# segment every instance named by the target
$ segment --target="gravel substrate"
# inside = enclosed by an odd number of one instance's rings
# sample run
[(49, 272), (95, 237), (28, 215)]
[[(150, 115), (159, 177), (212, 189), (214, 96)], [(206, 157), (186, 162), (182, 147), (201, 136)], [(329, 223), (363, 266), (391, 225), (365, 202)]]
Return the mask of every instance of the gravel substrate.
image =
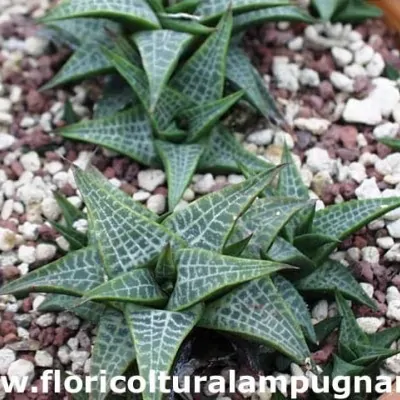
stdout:
[[(400, 68), (400, 59), (394, 38), (379, 21), (366, 23), (354, 29), (349, 25), (315, 26), (290, 25), (286, 23), (268, 26), (249, 32), (246, 46), (279, 102), (288, 123), (286, 131), (272, 127), (238, 135), (246, 148), (275, 163), (279, 163), (284, 141), (292, 148), (304, 179), (319, 207), (356, 198), (361, 199), (392, 196), (400, 196), (400, 154), (377, 142), (381, 138), (398, 136), (400, 129), (400, 85), (383, 77), (386, 60)], [(75, 86), (70, 91), (58, 90), (41, 93), (37, 88), (50, 79), (69, 52), (52, 52), (47, 40), (36, 36), (32, 17), (40, 17), (49, 6), (48, 0), (0, 0), (0, 276), (2, 282), (14, 279), (64, 254), (68, 249), (68, 243), (54, 231), (48, 222), (59, 220), (60, 212), (52, 193), (59, 189), (75, 205), (83, 207), (70, 170), (71, 162), (83, 166), (90, 160), (118, 187), (160, 215), (166, 210), (166, 179), (164, 171), (145, 169), (128, 159), (103, 150), (93, 153), (93, 146), (63, 141), (52, 133), (61, 123), (64, 101), (69, 98), (80, 117), (90, 116), (88, 105), (98, 94), (98, 86), (93, 82)], [(58, 367), (80, 374), (88, 372), (94, 334), (93, 327), (66, 312), (58, 314), (39, 314), (36, 310), (45, 297), (39, 293), (18, 301), (12, 296), (0, 296), (0, 374), (28, 375), (39, 392), (14, 395), (8, 398), (16, 400), (57, 398), (49, 394), (41, 394), (38, 378), (44, 369)], [(355, 307), (360, 327), (369, 333), (400, 323), (400, 210), (395, 210), (344, 242), (334, 256), (352, 269), (367, 293), (379, 303), (379, 312), (374, 312), (364, 307)], [(183, 207), (198, 196), (244, 179), (241, 175), (218, 176), (197, 174), (178, 207)], [(311, 311), (316, 322), (336, 313), (335, 304), (321, 299)], [(400, 374), (400, 355), (386, 360), (384, 373), (393, 376)], [(333, 346), (328, 344), (313, 356), (321, 364), (330, 356)], [(87, 227), (85, 220), (77, 222), (77, 228), (84, 232)], [(292, 374), (304, 374), (300, 367), (292, 364)], [(0, 400), (6, 398), (0, 387)]]

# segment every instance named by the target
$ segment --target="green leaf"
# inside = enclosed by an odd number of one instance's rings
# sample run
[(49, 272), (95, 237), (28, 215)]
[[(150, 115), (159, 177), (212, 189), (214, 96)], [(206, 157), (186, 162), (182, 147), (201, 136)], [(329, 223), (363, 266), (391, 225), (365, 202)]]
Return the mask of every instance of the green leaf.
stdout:
[(95, 18), (72, 18), (65, 20), (57, 20), (46, 23), (46, 25), (59, 31), (64, 32), (73, 37), (74, 40), (77, 45), (87, 40), (87, 38), (97, 38), (104, 39), (107, 35), (107, 31), (118, 32), (121, 30), (119, 24), (116, 23), (107, 19)]
[[(278, 6), (290, 4), (289, 0), (233, 0), (230, 2), (230, 6), (235, 13), (239, 13), (252, 10)], [(218, 0), (203, 0), (199, 6), (196, 10), (196, 15), (200, 16), (205, 20), (212, 19), (221, 15), (225, 12), (228, 5), (226, 2)]]
[(227, 290), (241, 283), (265, 276), (288, 267), (284, 265), (267, 261), (261, 261), (232, 257), (201, 249), (184, 249), (177, 252), (176, 257), (176, 262), (178, 274), (177, 281), (168, 303), (167, 308), (175, 311), (179, 311), (200, 302), (209, 300), (210, 298)]
[(243, 95), (243, 90), (221, 99), (185, 110), (183, 114), (184, 118), (188, 121), (189, 130), (188, 135), (188, 142), (197, 142), (204, 134), (208, 134), (212, 128), (220, 119)]
[(352, 361), (354, 364), (367, 367), (371, 369), (374, 367), (378, 366), (386, 359), (398, 354), (400, 350), (396, 349), (392, 350), (393, 349), (385, 349), (380, 347), (375, 349), (370, 343), (366, 344), (356, 343), (355, 348), (358, 358)]
[(257, 199), (248, 210), (237, 222), (231, 236), (229, 243), (236, 242), (242, 240), (250, 235), (253, 235), (248, 245), (244, 251), (243, 256), (251, 258), (259, 258), (261, 252), (267, 252), (276, 237), (293, 215), (304, 207), (306, 203), (305, 201), (291, 198), (286, 198), (273, 197), (267, 198)]
[(110, 61), (131, 87), (142, 104), (143, 107), (151, 119), (152, 123), (157, 129), (162, 131), (169, 126), (173, 117), (180, 112), (184, 105), (188, 107), (188, 101), (182, 94), (168, 87), (164, 89), (153, 113), (150, 109), (149, 86), (145, 73), (141, 69), (130, 62), (125, 58), (114, 52), (104, 49), (103, 50)]
[(231, 12), (227, 12), (218, 25), (217, 31), (210, 36), (189, 59), (175, 75), (172, 79), (171, 85), (184, 95), (190, 99), (196, 104), (202, 104), (218, 100), (223, 96), (224, 85), (225, 81), (226, 58), (232, 27), (232, 16)]
[(204, 25), (194, 20), (180, 19), (175, 18), (169, 15), (159, 15), (159, 20), (163, 28), (166, 29), (173, 30), (179, 32), (183, 32), (195, 35), (197, 36), (202, 35), (208, 35), (216, 30), (215, 28)]
[(284, 6), (280, 7), (276, 7), (253, 11), (235, 16), (233, 22), (233, 28), (234, 32), (237, 32), (259, 24), (262, 24), (267, 22), (282, 21), (303, 22), (309, 24), (315, 23), (316, 21), (309, 13), (296, 6)]
[(266, 171), (241, 183), (227, 187), (218, 192), (207, 195), (195, 201), (185, 208), (176, 212), (165, 220), (164, 225), (169, 229), (181, 237), (191, 246), (211, 250), (216, 250), (222, 252), (223, 248), (236, 221), (240, 216), (247, 209), (262, 190), (270, 183), (278, 169), (274, 168)]
[(164, 291), (169, 293), (172, 292), (173, 286), (175, 283), (177, 275), (177, 269), (172, 253), (171, 246), (168, 244), (163, 251), (158, 259), (157, 264), (155, 270), (155, 276), (157, 283), (161, 286)]
[(86, 79), (93, 76), (107, 73), (112, 71), (113, 67), (104, 55), (101, 48), (102, 44), (96, 39), (88, 38), (84, 41), (63, 66), (57, 74), (46, 84), (40, 90), (45, 90), (50, 89), (56, 86), (65, 84), (80, 80)]
[(213, 130), (208, 147), (200, 160), (199, 167), (198, 169), (205, 171), (210, 171), (223, 173), (234, 172), (242, 172), (238, 165), (239, 164), (244, 165), (250, 169), (261, 171), (273, 167), (273, 165), (251, 153), (244, 149), (242, 145), (235, 139), (231, 132), (220, 126)]
[(175, 13), (193, 13), (197, 7), (201, 4), (202, 0), (183, 0), (175, 4), (173, 4), (166, 8), (166, 12), (174, 14)]
[(270, 117), (277, 121), (282, 122), (284, 118), (273, 98), (270, 94), (265, 83), (253, 66), (245, 52), (237, 46), (230, 46), (227, 57), (226, 77), (231, 84), (237, 89), (244, 90), (244, 97), (265, 117), (269, 119)]
[[(182, 343), (197, 323), (202, 313), (203, 309), (202, 305), (197, 305), (182, 312), (174, 312), (163, 310), (158, 310), (135, 306), (130, 304), (126, 306), (125, 316), (128, 323), (135, 346), (140, 375), (147, 380), (153, 370), (156, 376), (163, 372), (168, 374), (172, 367), (176, 355)], [(151, 394), (148, 387), (148, 384), (143, 395), (144, 400), (159, 400), (163, 397), (157, 382), (155, 391)]]
[(236, 257), (240, 257), (240, 256), (246, 248), (252, 237), (252, 235), (249, 235), (249, 236), (237, 242), (235, 242), (229, 245), (225, 246), (223, 250), (223, 254), (226, 255)]
[(363, 0), (349, 0), (346, 5), (346, 7), (338, 13), (334, 15), (333, 21), (350, 22), (361, 22), (367, 19), (374, 18), (379, 18), (383, 16), (383, 11), (378, 7), (368, 3)]
[(308, 256), (312, 258), (311, 256), (319, 247), (324, 245), (329, 244), (335, 243), (336, 245), (340, 243), (337, 239), (330, 236), (320, 235), (322, 234), (315, 234), (311, 233), (309, 234), (305, 234), (295, 237), (293, 242), (294, 246), (304, 253)]
[(385, 69), (385, 73), (384, 74), (388, 79), (396, 81), (400, 78), (400, 71), (391, 64), (390, 63), (386, 63)]
[(146, 165), (156, 165), (158, 158), (154, 146), (152, 138), (152, 130), (150, 122), (142, 109), (138, 106), (129, 110), (110, 117), (87, 121), (82, 122), (62, 128), (58, 131), (63, 137), (97, 144), (109, 148), (122, 154), (126, 155), (139, 162)]
[[(343, 203), (330, 206), (317, 212), (314, 217), (312, 232), (319, 233), (328, 236), (336, 237), (337, 239), (342, 240), (359, 230), (359, 229), (390, 211), (400, 206), (400, 198), (382, 198), (378, 199), (356, 200), (347, 201)], [(335, 248), (336, 244), (322, 247), (313, 259), (318, 263), (324, 260)]]
[(373, 199), (361, 200), (354, 200), (331, 206), (316, 212), (313, 225), (313, 232), (335, 237), (342, 240), (369, 223), (396, 208), (400, 207), (400, 198), (393, 197), (391, 198)]
[(397, 151), (400, 151), (400, 139), (396, 139), (384, 138), (378, 141), (393, 149)]
[(98, 0), (94, 2), (90, 0), (64, 0), (57, 6), (52, 9), (41, 21), (46, 23), (50, 21), (58, 20), (81, 17), (96, 17), (121, 20), (136, 24), (143, 27), (150, 28), (158, 28), (159, 24), (156, 16), (145, 0)]
[(85, 213), (78, 208), (73, 205), (66, 197), (59, 192), (53, 192), (54, 197), (58, 205), (61, 210), (62, 215), (68, 227), (72, 227), (75, 222), (81, 219), (86, 219)]
[(297, 277), (301, 277), (309, 274), (315, 271), (316, 266), (312, 260), (302, 253), (291, 244), (284, 239), (278, 236), (274, 242), (266, 255), (270, 259), (279, 262), (285, 263), (299, 267), (300, 269), (299, 271), (295, 271), (291, 274)]
[(369, 335), (370, 342), (373, 347), (380, 347), (385, 348), (389, 347), (396, 341), (400, 338), (400, 327), (391, 327), (393, 328), (388, 328), (376, 333)]
[[(101, 318), (97, 332), (91, 360), (90, 373), (91, 376), (100, 376), (102, 371), (105, 371), (107, 392), (110, 390), (109, 385), (112, 378), (117, 376), (121, 376), (135, 359), (135, 352), (133, 343), (131, 338), (130, 333), (123, 314), (117, 311), (108, 309)], [(92, 387), (91, 399), (101, 400), (105, 399), (108, 393), (105, 393), (99, 381), (96, 381)]]
[(192, 36), (188, 34), (169, 30), (157, 30), (155, 31), (144, 31), (137, 33), (133, 37), (141, 56), (143, 65), (146, 72), (149, 84), (150, 98), (150, 109), (153, 111), (162, 91), (178, 62), (179, 58)]
[(31, 292), (41, 292), (66, 294), (80, 296), (87, 290), (97, 286), (104, 281), (103, 277), (104, 273), (101, 262), (98, 250), (96, 248), (88, 247), (78, 251), (73, 252), (58, 260), (36, 270), (2, 287), (0, 291), (1, 294), (13, 294), (19, 296)]
[(354, 345), (361, 344), (369, 344), (368, 336), (362, 330), (358, 324), (356, 319), (350, 307), (347, 302), (341, 294), (338, 291), (336, 294), (336, 302), (339, 314), (342, 318), (340, 325), (339, 337), (339, 341), (355, 350)]
[(364, 373), (364, 368), (347, 362), (336, 355), (334, 353), (333, 358), (334, 358), (333, 365), (333, 369), (331, 375), (332, 378), (338, 377), (349, 376), (349, 377), (354, 376), (360, 376)]
[(301, 364), (310, 355), (300, 328), (295, 318), (287, 307), (285, 302), (273, 284), (270, 278), (264, 277), (244, 284), (223, 297), (207, 306), (204, 314), (200, 322), (200, 326), (232, 333), (240, 335), (252, 340), (262, 343), (275, 349)]
[(349, 269), (339, 262), (332, 260), (328, 260), (321, 265), (317, 270), (310, 275), (295, 283), (298, 290), (308, 292), (328, 292), (332, 293), (336, 291), (346, 297), (359, 303), (364, 304), (373, 309), (376, 309), (376, 304), (368, 296), (352, 275)]
[(43, 312), (57, 312), (68, 311), (73, 313), (82, 319), (90, 322), (94, 324), (98, 324), (105, 311), (105, 306), (101, 304), (89, 301), (79, 305), (77, 304), (81, 303), (81, 299), (76, 297), (62, 294), (49, 294), (46, 298), (41, 304), (38, 309), (38, 311)]
[(297, 167), (294, 162), (294, 160), (288, 147), (285, 142), (282, 155), (281, 163), (285, 165), (285, 168), (282, 169), (279, 175), (278, 185), (277, 189), (280, 196), (288, 197), (292, 197), (302, 199), (309, 199), (309, 191), (303, 182), (301, 175)]
[(296, 319), (301, 326), (307, 338), (316, 344), (317, 340), (316, 333), (313, 326), (310, 313), (308, 307), (303, 298), (299, 293), (295, 287), (288, 281), (279, 275), (275, 275), (272, 279), (275, 286), (282, 297), (285, 300), (293, 314)]
[(66, 239), (70, 246), (70, 250), (78, 250), (82, 248), (87, 246), (88, 242), (87, 236), (84, 234), (71, 227), (62, 225), (62, 224), (54, 221), (50, 221), (50, 224)]
[(329, 1), (321, 0), (312, 0), (312, 5), (317, 11), (321, 19), (325, 21), (330, 21), (334, 14), (337, 10), (339, 8), (347, 1), (345, 0), (333, 0)]
[(77, 122), (78, 120), (79, 122), (79, 117), (75, 112), (73, 108), (72, 104), (68, 98), (64, 105), (64, 111), (62, 119), (64, 121), (68, 124), (72, 124)]
[(339, 327), (342, 318), (339, 316), (335, 316), (333, 317), (324, 319), (315, 325), (314, 326), (314, 330), (316, 334), (317, 342), (318, 343), (322, 343), (335, 329)]
[(131, 302), (144, 305), (159, 306), (165, 304), (166, 297), (158, 286), (150, 270), (146, 268), (140, 268), (118, 276), (85, 293), (83, 298), (94, 301), (108, 301)]
[(95, 177), (90, 173), (76, 169), (75, 174), (75, 179), (88, 210), (88, 215), (93, 227), (93, 231), (103, 259), (106, 270), (110, 277), (114, 277), (123, 272), (127, 272), (135, 268), (146, 265), (155, 257), (159, 255), (167, 243), (171, 242), (178, 243), (179, 239), (169, 232), (163, 227), (148, 217), (148, 211), (143, 212), (143, 206), (133, 200), (122, 192), (117, 189), (110, 190), (110, 184), (105, 178)]
[(158, 141), (155, 144), (160, 157), (162, 160), (167, 173), (168, 187), (168, 200), (169, 210), (173, 210), (178, 203), (187, 187), (190, 183), (200, 158), (204, 150), (204, 146), (199, 144), (176, 144)]
[(96, 119), (100, 118), (111, 117), (118, 112), (123, 111), (128, 105), (137, 104), (138, 100), (135, 94), (129, 85), (117, 75), (112, 75), (109, 80), (104, 85), (102, 96), (95, 105), (93, 118)]

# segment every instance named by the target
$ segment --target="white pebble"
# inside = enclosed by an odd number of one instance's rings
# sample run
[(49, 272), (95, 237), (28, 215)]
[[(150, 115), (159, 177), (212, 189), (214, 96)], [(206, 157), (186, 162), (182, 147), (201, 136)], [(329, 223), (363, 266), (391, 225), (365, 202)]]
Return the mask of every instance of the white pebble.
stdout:
[(154, 169), (150, 169), (148, 170), (140, 171), (138, 174), (138, 183), (139, 187), (146, 190), (150, 192), (154, 191), (157, 187), (165, 183), (166, 178), (165, 173), (161, 170)]
[(39, 261), (47, 261), (53, 259), (57, 251), (57, 247), (56, 246), (52, 244), (41, 243), (37, 245), (36, 250), (36, 260)]
[(319, 136), (325, 134), (331, 123), (329, 120), (320, 118), (298, 118), (294, 120), (294, 124), (297, 128), (302, 130), (306, 130), (314, 134)]
[(5, 348), (1, 348), (3, 349), (0, 349), (0, 375), (6, 375), (9, 367), (16, 359), (16, 355), (14, 351), (10, 349)]
[(369, 199), (380, 198), (381, 194), (378, 186), (376, 182), (376, 178), (374, 176), (373, 178), (365, 179), (362, 183), (355, 191), (356, 196), (360, 200)]
[(384, 325), (385, 321), (383, 318), (367, 317), (361, 317), (356, 319), (359, 326), (365, 333), (370, 334), (376, 333), (380, 327)]
[(43, 328), (48, 327), (54, 324), (56, 320), (56, 318), (54, 314), (52, 313), (47, 313), (40, 315), (35, 321), (37, 325)]
[(350, 79), (349, 77), (342, 73), (337, 71), (333, 71), (330, 76), (330, 80), (334, 87), (339, 90), (348, 93), (352, 93), (354, 90), (354, 80)]
[(315, 147), (314, 148), (307, 150), (306, 154), (307, 158), (306, 162), (311, 171), (315, 173), (325, 170), (326, 171), (331, 171), (333, 166), (334, 161), (329, 157), (327, 150)]
[(136, 192), (132, 195), (133, 200), (142, 202), (147, 200), (150, 196), (151, 194), (149, 192), (141, 190), (140, 190)]
[(374, 137), (379, 140), (379, 139), (388, 138), (395, 138), (400, 128), (400, 124), (396, 123), (386, 122), (374, 128), (373, 133)]
[(400, 321), (400, 300), (393, 300), (389, 302), (388, 301), (388, 306), (386, 316), (390, 319), (397, 320), (395, 321)]
[[(389, 244), (391, 244), (390, 248), (389, 246), (389, 251), (384, 255), (384, 259), (385, 259), (391, 262), (400, 262), (400, 243), (394, 244), (394, 239), (390, 237), (386, 237), (388, 238), (387, 243), (385, 243), (385, 247), (381, 246), (383, 248), (388, 248)], [(377, 242), (381, 239), (386, 239), (386, 238), (381, 238), (377, 240)]]
[(396, 239), (400, 239), (400, 219), (395, 221), (394, 221), (387, 224), (387, 228), (389, 233), (392, 238)]
[(373, 297), (374, 292), (374, 288), (372, 284), (363, 282), (361, 282), (360, 285), (365, 292), (368, 296), (368, 297), (372, 299)]
[(335, 63), (340, 67), (343, 67), (351, 63), (353, 59), (353, 54), (348, 50), (343, 48), (337, 47), (333, 47), (331, 50)]
[(379, 252), (377, 248), (372, 246), (365, 246), (361, 251), (362, 256), (363, 260), (370, 263), (375, 264), (379, 263)]
[(311, 314), (312, 312), (312, 316), (316, 321), (320, 322), (328, 317), (328, 304), (327, 300), (320, 300), (313, 308)]
[(41, 203), (41, 208), (43, 216), (47, 219), (51, 221), (54, 221), (58, 219), (61, 213), (61, 210), (56, 200), (52, 197), (46, 197)]
[(298, 36), (288, 42), (288, 48), (293, 51), (299, 51), (303, 49), (304, 44), (304, 40), (302, 36)]
[(365, 45), (355, 52), (355, 62), (360, 65), (364, 65), (370, 62), (372, 59), (375, 53), (372, 47), (368, 45)]
[(39, 170), (41, 166), (41, 162), (39, 156), (36, 152), (32, 151), (25, 154), (24, 154), (20, 157), (20, 161), (24, 169), (27, 171), (35, 172)]
[[(379, 247), (383, 249), (391, 249), (394, 245), (395, 242), (394, 242), (393, 238), (389, 236), (384, 236), (386, 237), (381, 237), (376, 240)], [(389, 252), (385, 254), (385, 258), (386, 258)]]
[(0, 227), (0, 251), (5, 252), (12, 250), (15, 247), (17, 239), (15, 232), (9, 229)]
[(314, 70), (309, 68), (304, 68), (306, 69), (301, 70), (299, 75), (299, 79), (300, 83), (304, 86), (314, 87), (318, 87), (320, 84), (320, 78), (318, 73)]
[(47, 351), (43, 350), (40, 350), (36, 352), (35, 357), (34, 359), (37, 366), (46, 368), (47, 367), (48, 368), (53, 366), (53, 357)]
[(376, 52), (366, 67), (366, 71), (369, 77), (375, 78), (380, 76), (383, 72), (385, 68), (385, 62), (381, 54)]
[(36, 247), (23, 245), (18, 248), (18, 259), (22, 262), (29, 264), (35, 263), (36, 259), (36, 253), (35, 248)]
[(372, 101), (368, 99), (360, 100), (352, 98), (347, 101), (345, 108), (343, 112), (343, 117), (346, 122), (357, 123), (361, 123), (369, 125), (375, 125), (379, 124), (382, 120), (382, 116), (379, 107)]
[(367, 74), (365, 68), (357, 64), (353, 64), (349, 65), (344, 68), (344, 73), (349, 77), (353, 79), (357, 78), (355, 77), (366, 76)]
[(196, 182), (194, 186), (194, 190), (196, 193), (205, 194), (211, 192), (215, 184), (215, 180), (212, 174), (208, 173), (203, 176)]
[(15, 137), (9, 134), (5, 133), (0, 133), (0, 151), (6, 150), (10, 148), (15, 142)]
[(160, 194), (156, 194), (149, 197), (146, 204), (147, 208), (157, 214), (161, 214), (165, 211), (166, 205), (166, 199), (164, 195)]
[(268, 145), (272, 142), (273, 136), (273, 130), (269, 129), (265, 129), (263, 130), (257, 131), (250, 134), (246, 139), (247, 142), (257, 144), (255, 145), (262, 146)]
[(26, 382), (29, 386), (31, 384), (33, 379), (35, 375), (35, 369), (34, 364), (30, 361), (23, 359), (19, 359), (10, 364), (7, 374), (9, 379), (20, 380), (21, 384), (23, 379), (27, 379)]

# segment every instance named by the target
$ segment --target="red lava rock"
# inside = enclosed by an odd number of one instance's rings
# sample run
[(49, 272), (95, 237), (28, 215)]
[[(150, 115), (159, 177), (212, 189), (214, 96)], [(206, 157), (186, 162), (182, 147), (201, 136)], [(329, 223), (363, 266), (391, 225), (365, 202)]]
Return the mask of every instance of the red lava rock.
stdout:
[(329, 361), (329, 360), (335, 349), (335, 346), (332, 344), (327, 344), (324, 346), (318, 351), (312, 354), (312, 359), (318, 364), (324, 364)]
[(66, 183), (60, 190), (62, 193), (63, 194), (68, 197), (69, 196), (73, 196), (77, 193), (75, 193), (75, 189), (68, 183)]
[(33, 339), (38, 340), (41, 333), (41, 329), (37, 326), (32, 323), (31, 327), (29, 329), (30, 338)]
[(3, 343), (6, 344), (13, 343), (19, 341), (19, 339), (15, 333), (10, 333), (6, 335), (5, 335), (3, 339)]
[(63, 344), (72, 336), (73, 336), (74, 332), (73, 332), (67, 328), (63, 327), (57, 327), (55, 330), (55, 336), (53, 341), (53, 345), (57, 346), (61, 346)]
[(29, 297), (24, 299), (22, 305), (22, 309), (24, 313), (27, 313), (32, 310), (32, 305), (33, 301), (31, 297)]
[(28, 111), (34, 113), (44, 113), (46, 110), (47, 102), (45, 96), (41, 93), (35, 90), (31, 89), (28, 93), (26, 97), (26, 100)]
[(29, 400), (29, 399), (28, 395), (24, 394), (14, 394), (14, 400)]
[(340, 186), (340, 193), (345, 200), (350, 200), (348, 199), (354, 198), (355, 194), (355, 190), (357, 186), (357, 185), (355, 182), (351, 181), (346, 181), (339, 184)]
[(331, 72), (335, 70), (335, 65), (331, 55), (327, 54), (323, 54), (319, 60), (313, 62), (311, 68), (315, 70), (322, 75), (328, 78), (330, 76)]
[(357, 76), (354, 81), (354, 91), (358, 96), (362, 96), (363, 97), (367, 96), (372, 89), (372, 85), (369, 78), (364, 76)]
[(358, 132), (356, 128), (356, 127), (349, 125), (347, 126), (343, 126), (339, 127), (339, 136), (340, 140), (347, 149), (352, 149), (357, 147), (357, 140)]
[(51, 327), (48, 327), (40, 331), (40, 333), (38, 339), (42, 346), (45, 347), (50, 345), (53, 343), (55, 336), (55, 328)]
[(14, 174), (18, 177), (20, 177), (24, 171), (22, 164), (17, 161), (13, 161), (10, 166), (11, 169)]
[(137, 192), (137, 188), (134, 186), (128, 183), (121, 183), (120, 189), (122, 190), (129, 195), (132, 195)]
[[(0, 334), (3, 336), (5, 336), (11, 333), (17, 334), (17, 329), (15, 325), (12, 321), (8, 320), (4, 320), (0, 322)], [(4, 314), (3, 317), (4, 319)]]
[(353, 241), (353, 245), (358, 248), (361, 249), (367, 246), (367, 241), (364, 237), (360, 236), (355, 236)]
[(392, 150), (387, 146), (382, 143), (377, 143), (376, 147), (376, 151), (379, 157), (381, 158), (385, 158), (390, 154), (392, 153)]
[(166, 196), (167, 196), (168, 192), (168, 189), (166, 187), (160, 186), (161, 187), (157, 187), (153, 192), (153, 194), (160, 194)]
[(34, 354), (30, 353), (25, 353), (20, 356), (20, 358), (21, 358), (25, 360), (30, 361), (33, 363), (35, 363), (34, 358)]
[(372, 267), (368, 262), (362, 261), (358, 263), (357, 262), (355, 270), (356, 276), (362, 280), (372, 284), (374, 279), (374, 273)]
[(345, 148), (341, 148), (336, 150), (336, 153), (342, 160), (351, 162), (357, 160), (359, 157), (359, 153), (358, 149), (351, 149)]
[(124, 177), (126, 181), (131, 182), (136, 179), (137, 175), (140, 170), (140, 168), (138, 164), (136, 163), (131, 163), (125, 172), (125, 173)]
[(113, 178), (117, 175), (116, 174), (113, 168), (111, 167), (107, 167), (105, 171), (103, 172), (104, 176), (108, 178), (109, 179)]
[(52, 138), (46, 133), (40, 130), (36, 130), (30, 134), (25, 136), (22, 141), (22, 144), (27, 146), (31, 149), (36, 149), (49, 145), (55, 139), (53, 138)]
[(2, 272), (3, 276), (6, 280), (12, 280), (17, 278), (20, 276), (20, 272), (18, 268), (12, 265), (7, 265), (2, 268)]
[(8, 221), (0, 220), (0, 226), (3, 228), (8, 229), (16, 233), (18, 232), (17, 224), (13, 221), (7, 220)]
[(41, 238), (42, 239), (46, 241), (53, 241), (57, 238), (58, 234), (57, 231), (50, 226), (46, 225), (41, 225), (39, 228), (39, 234)]
[(115, 173), (116, 177), (120, 179), (124, 178), (125, 171), (128, 169), (130, 162), (131, 161), (126, 158), (117, 158), (112, 161), (112, 167)]
[(325, 80), (321, 82), (319, 88), (319, 93), (321, 97), (325, 100), (330, 100), (334, 99), (335, 95), (335, 92), (333, 86), (329, 81)]

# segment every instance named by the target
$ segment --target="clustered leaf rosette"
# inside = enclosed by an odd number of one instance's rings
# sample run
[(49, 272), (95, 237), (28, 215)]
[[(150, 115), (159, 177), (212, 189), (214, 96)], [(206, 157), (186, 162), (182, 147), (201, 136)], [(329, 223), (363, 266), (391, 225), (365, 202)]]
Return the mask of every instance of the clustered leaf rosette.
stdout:
[(281, 122), (282, 117), (263, 81), (240, 46), (240, 32), (249, 26), (266, 21), (285, 20), (311, 22), (314, 18), (287, 0), (210, 0), (200, 1), (186, 0), (167, 6), (162, 1), (130, 0), (65, 0), (51, 10), (41, 21), (54, 31), (58, 40), (64, 39), (77, 49), (59, 72), (43, 89), (103, 74), (107, 76), (103, 96), (95, 106), (94, 119), (64, 127), (58, 131), (63, 137), (97, 144), (121, 153), (147, 166), (163, 166), (167, 173), (169, 191), (169, 210), (174, 209), (195, 171), (239, 172), (236, 159), (249, 168), (263, 168), (269, 165), (243, 148), (221, 123), (221, 119), (239, 100), (266, 118)]
[[(389, 345), (400, 336), (400, 328), (392, 328), (369, 336), (360, 330), (347, 300), (373, 308), (377, 305), (364, 291), (344, 265), (329, 258), (339, 242), (366, 224), (400, 206), (400, 198), (384, 198), (345, 202), (315, 212), (315, 203), (310, 199), (289, 151), (285, 148), (282, 161), (284, 166), (255, 171), (244, 181), (198, 199), (185, 208), (161, 218), (116, 188), (93, 167), (75, 170), (76, 183), (86, 205), (89, 228), (86, 244), (79, 238), (73, 242), (77, 250), (4, 286), (0, 293), (21, 297), (30, 292), (52, 293), (39, 309), (43, 311), (71, 310), (81, 318), (99, 324), (92, 354), (90, 375), (96, 376), (104, 369), (108, 379), (123, 374), (136, 361), (141, 377), (148, 377), (150, 371), (170, 373), (178, 351), (190, 332), (197, 327), (218, 331), (222, 334), (237, 335), (261, 344), (302, 365), (334, 329), (339, 328), (337, 352), (322, 373), (330, 376), (375, 373), (382, 360), (396, 353)], [(307, 304), (310, 299), (336, 297), (339, 315), (313, 326)], [(65, 205), (70, 226), (81, 215)], [(105, 399), (106, 395), (95, 385), (90, 398), (97, 400)], [(144, 400), (160, 400), (162, 393), (143, 393)], [(73, 240), (73, 232), (66, 227), (68, 240)]]
[(381, 9), (365, 0), (311, 0), (311, 5), (323, 21), (342, 22), (361, 22), (367, 19), (381, 17), (383, 14)]

